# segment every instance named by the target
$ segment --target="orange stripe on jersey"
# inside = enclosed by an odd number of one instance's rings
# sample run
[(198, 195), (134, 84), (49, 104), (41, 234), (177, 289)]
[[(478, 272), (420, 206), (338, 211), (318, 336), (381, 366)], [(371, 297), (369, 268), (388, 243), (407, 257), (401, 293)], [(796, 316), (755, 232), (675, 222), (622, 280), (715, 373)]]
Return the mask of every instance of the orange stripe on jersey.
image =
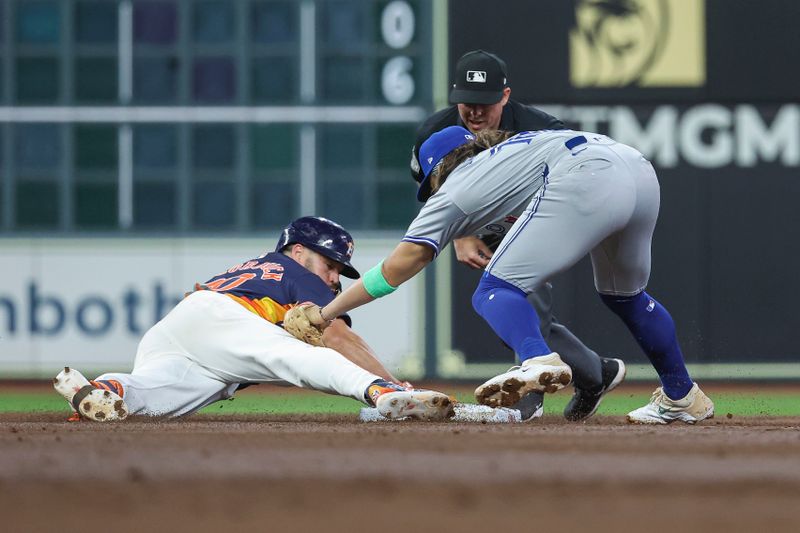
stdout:
[(284, 306), (279, 304), (270, 298), (266, 297), (258, 299), (253, 299), (228, 293), (224, 296), (228, 296), (251, 312), (274, 324), (282, 322), (286, 313), (291, 306)]

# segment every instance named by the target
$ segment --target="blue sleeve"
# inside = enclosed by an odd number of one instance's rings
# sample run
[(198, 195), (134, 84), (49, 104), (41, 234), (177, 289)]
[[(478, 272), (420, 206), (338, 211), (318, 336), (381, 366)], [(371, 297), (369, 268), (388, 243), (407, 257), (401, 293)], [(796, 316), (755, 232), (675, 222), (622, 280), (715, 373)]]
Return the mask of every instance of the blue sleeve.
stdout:
[(333, 292), (319, 277), (314, 274), (309, 272), (308, 274), (300, 276), (294, 280), (290, 289), (290, 297), (295, 301), (299, 303), (306, 302), (312, 302), (317, 305), (322, 306), (326, 305), (332, 301), (335, 296)]

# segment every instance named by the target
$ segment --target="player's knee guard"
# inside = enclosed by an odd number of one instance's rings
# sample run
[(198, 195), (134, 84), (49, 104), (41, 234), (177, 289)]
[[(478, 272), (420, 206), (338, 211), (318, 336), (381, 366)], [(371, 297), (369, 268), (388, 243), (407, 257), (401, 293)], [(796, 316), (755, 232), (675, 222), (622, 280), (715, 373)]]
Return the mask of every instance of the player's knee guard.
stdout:
[(480, 281), (472, 297), (472, 303), (473, 307), (477, 313), (483, 316), (483, 310), (486, 303), (494, 298), (492, 291), (499, 290), (507, 290), (520, 295), (525, 299), (525, 293), (521, 290), (513, 285), (501, 279), (496, 277), (489, 273), (484, 273), (481, 277)]

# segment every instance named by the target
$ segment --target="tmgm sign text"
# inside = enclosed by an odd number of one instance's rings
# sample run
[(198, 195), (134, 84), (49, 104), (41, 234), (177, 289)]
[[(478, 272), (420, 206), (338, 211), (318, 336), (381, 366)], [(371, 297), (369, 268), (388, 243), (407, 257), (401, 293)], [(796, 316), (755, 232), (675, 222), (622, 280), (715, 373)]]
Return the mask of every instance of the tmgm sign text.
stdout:
[(616, 140), (636, 147), (659, 168), (673, 168), (685, 164), (699, 168), (719, 168), (729, 166), (749, 168), (768, 163), (789, 167), (800, 165), (800, 106), (796, 104), (785, 104), (771, 108), (746, 104), (731, 107), (710, 103), (686, 107), (668, 105), (632, 107), (626, 106), (540, 106), (575, 129), (592, 132), (606, 133)]

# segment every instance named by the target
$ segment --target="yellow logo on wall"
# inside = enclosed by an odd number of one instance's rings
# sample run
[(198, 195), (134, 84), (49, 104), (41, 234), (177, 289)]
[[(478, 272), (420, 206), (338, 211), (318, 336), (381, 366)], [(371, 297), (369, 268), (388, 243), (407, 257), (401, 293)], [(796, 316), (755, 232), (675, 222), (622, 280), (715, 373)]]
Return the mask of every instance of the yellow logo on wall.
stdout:
[(705, 9), (704, 0), (576, 0), (576, 24), (570, 33), (571, 84), (576, 87), (614, 87), (629, 86), (652, 87), (702, 87), (706, 82)]

